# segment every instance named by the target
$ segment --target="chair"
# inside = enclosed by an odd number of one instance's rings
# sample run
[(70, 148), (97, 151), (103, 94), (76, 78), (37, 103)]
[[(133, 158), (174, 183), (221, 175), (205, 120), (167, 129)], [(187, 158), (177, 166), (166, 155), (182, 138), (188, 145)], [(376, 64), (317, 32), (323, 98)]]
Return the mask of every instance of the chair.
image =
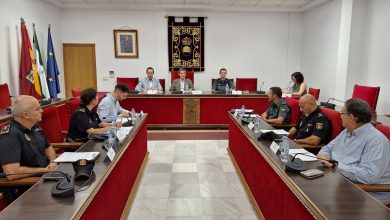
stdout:
[(63, 131), (67, 131), (69, 128), (70, 112), (67, 105), (65, 104), (60, 104), (62, 105), (58, 105), (57, 108), (58, 113), (61, 124), (61, 130)]
[[(194, 71), (188, 71), (187, 69), (186, 74), (186, 78), (190, 79), (194, 85)], [(175, 79), (179, 78), (178, 71), (171, 71), (171, 84)]]
[(380, 87), (376, 87), (362, 86), (356, 84), (353, 91), (352, 98), (358, 98), (363, 100), (367, 102), (371, 108), (371, 111), (374, 112), (376, 111), (376, 108), (380, 90)]
[(253, 92), (257, 91), (257, 78), (237, 78), (236, 81), (236, 89), (239, 90), (247, 90), (251, 92)]
[(309, 94), (313, 95), (317, 101), (319, 99), (320, 89), (312, 88), (310, 86), (308, 93)]
[(381, 124), (377, 124), (375, 125), (376, 129), (377, 129), (381, 132), (390, 140), (390, 126), (388, 126)]
[(73, 114), (79, 106), (80, 104), (80, 98), (74, 98), (74, 99), (70, 101), (65, 104), (67, 107), (69, 114), (68, 114), (69, 116), (73, 115)]
[(8, 85), (6, 83), (4, 84), (0, 84), (0, 109), (5, 109), (11, 106), (11, 98)]
[(66, 137), (67, 131), (64, 131), (61, 125), (61, 121), (59, 116), (58, 111), (56, 106), (49, 106), (51, 107), (44, 108), (42, 112), (42, 116), (43, 120), (39, 123), (43, 130), (46, 136), (53, 147), (53, 148), (60, 149), (64, 150), (67, 149), (75, 150), (82, 146), (84, 143), (79, 142), (75, 142), (67, 143), (64, 142)]
[(72, 92), (72, 96), (75, 97), (79, 97), (81, 93), (81, 88), (74, 88), (70, 91)]
[(159, 79), (160, 84), (163, 90), (164, 93), (165, 91), (165, 79)]
[(125, 78), (117, 77), (117, 84), (122, 84), (126, 85), (129, 89), (130, 90), (135, 90), (135, 88), (139, 82), (139, 79), (137, 78)]
[(331, 132), (331, 137), (330, 135), (331, 140), (332, 140), (337, 137), (343, 129), (342, 125), (340, 112), (327, 108), (321, 106), (320, 108), (322, 111), (326, 116), (329, 119)]
[[(217, 79), (213, 78), (211, 80), (211, 90), (214, 84)], [(232, 79), (228, 79), (233, 83), (234, 83), (234, 80)]]
[(290, 120), (289, 124), (273, 125), (271, 125), (275, 128), (279, 129), (283, 129), (287, 130), (295, 126), (298, 122), (299, 116), (300, 116), (299, 105), (299, 101), (293, 98), (287, 97), (286, 96), (285, 100), (288, 105), (289, 105), (290, 109)]

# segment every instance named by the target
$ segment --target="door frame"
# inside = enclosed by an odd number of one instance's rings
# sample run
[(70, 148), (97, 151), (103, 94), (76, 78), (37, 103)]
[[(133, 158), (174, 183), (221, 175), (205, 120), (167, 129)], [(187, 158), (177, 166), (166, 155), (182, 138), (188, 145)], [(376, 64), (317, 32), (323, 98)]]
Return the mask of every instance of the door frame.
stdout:
[[(93, 43), (63, 43), (63, 55), (64, 71), (65, 89), (65, 96), (68, 97), (72, 97), (72, 96), (71, 92), (68, 92), (67, 87), (68, 77), (70, 77), (66, 74), (67, 72), (66, 68), (65, 53), (65, 48), (68, 47), (92, 47), (93, 55), (93, 81), (94, 87), (97, 91), (97, 85), (96, 66), (96, 55), (95, 44)], [(71, 89), (68, 91), (71, 91), (72, 87)], [(71, 94), (68, 94), (69, 93)]]

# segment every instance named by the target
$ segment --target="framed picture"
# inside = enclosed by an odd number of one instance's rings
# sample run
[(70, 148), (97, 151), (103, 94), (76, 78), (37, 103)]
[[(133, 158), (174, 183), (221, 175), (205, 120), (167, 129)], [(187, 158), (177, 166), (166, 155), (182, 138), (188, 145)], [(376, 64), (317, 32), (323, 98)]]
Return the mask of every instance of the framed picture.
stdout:
[(138, 35), (137, 30), (114, 30), (114, 37), (115, 53), (115, 57), (118, 58), (138, 58)]

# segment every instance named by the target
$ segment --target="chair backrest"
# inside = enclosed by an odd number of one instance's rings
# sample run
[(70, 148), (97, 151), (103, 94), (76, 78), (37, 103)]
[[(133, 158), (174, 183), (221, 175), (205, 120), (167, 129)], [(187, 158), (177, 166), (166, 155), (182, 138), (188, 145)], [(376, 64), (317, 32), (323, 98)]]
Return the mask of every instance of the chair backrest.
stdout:
[(390, 140), (390, 126), (388, 126), (381, 124), (377, 124), (375, 125), (376, 129), (377, 129), (381, 132)]
[(0, 84), (0, 109), (5, 109), (11, 106), (11, 101), (9, 89), (8, 85), (6, 83), (4, 84)]
[(72, 96), (75, 97), (79, 97), (81, 93), (81, 88), (74, 88), (70, 91), (72, 92)]
[(73, 115), (73, 114), (79, 106), (80, 104), (80, 98), (74, 98), (74, 99), (66, 103), (67, 108), (69, 112), (68, 116), (69, 114), (69, 116)]
[(135, 90), (135, 88), (139, 82), (139, 79), (137, 78), (125, 78), (117, 77), (117, 84), (122, 84), (126, 85), (129, 89), (130, 90)]
[(67, 131), (69, 129), (70, 111), (67, 105), (66, 104), (62, 104), (57, 106), (57, 110), (61, 124), (62, 131)]
[(343, 130), (342, 123), (340, 115), (340, 112), (336, 111), (332, 109), (326, 108), (321, 106), (320, 108), (329, 120), (331, 127), (331, 140), (332, 140)]
[[(194, 72), (192, 71), (188, 71), (187, 69), (186, 74), (186, 78), (190, 79), (195, 86), (194, 77)], [(179, 78), (178, 71), (171, 71), (171, 84), (175, 79)]]
[(299, 113), (299, 101), (295, 99), (288, 97), (286, 97), (285, 100), (288, 105), (289, 105), (290, 109), (290, 124), (296, 124), (298, 123)]
[(312, 88), (310, 86), (308, 93), (309, 94), (313, 95), (317, 101), (319, 99), (320, 89)]
[(236, 89), (239, 90), (249, 90), (247, 91), (253, 92), (257, 91), (257, 78), (237, 78), (236, 81)]
[(43, 108), (42, 115), (42, 119), (40, 123), (39, 123), (43, 130), (50, 143), (60, 143), (64, 141), (64, 136), (62, 132), (62, 130), (60, 118), (56, 106), (49, 106), (51, 107)]
[(372, 112), (375, 112), (379, 95), (380, 89), (380, 87), (376, 87), (362, 86), (356, 84), (353, 91), (352, 98), (358, 98), (363, 100), (367, 102), (371, 108)]
[(160, 84), (163, 89), (164, 93), (165, 91), (165, 79), (159, 79)]

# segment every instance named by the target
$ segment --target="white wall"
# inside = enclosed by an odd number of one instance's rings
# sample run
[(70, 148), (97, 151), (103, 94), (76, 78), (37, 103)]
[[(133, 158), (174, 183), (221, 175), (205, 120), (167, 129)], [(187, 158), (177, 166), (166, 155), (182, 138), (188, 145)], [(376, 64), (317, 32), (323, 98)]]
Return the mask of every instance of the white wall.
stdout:
[[(25, 19), (31, 42), (32, 43), (33, 38), (32, 23), (36, 23), (36, 30), (44, 64), (46, 67), (47, 51), (47, 34), (48, 24), (52, 25), (51, 31), (52, 35), (53, 43), (60, 72), (63, 73), (61, 27), (62, 26), (61, 17), (62, 10), (52, 5), (39, 0), (0, 0), (0, 79), (0, 83), (8, 83), (11, 91), (11, 95), (15, 95), (19, 94), (19, 76), (20, 54), (21, 41), (20, 22), (21, 16)], [(64, 90), (64, 85), (63, 74), (60, 74), (62, 93)], [(59, 94), (63, 95), (64, 93)]]
[(338, 53), (340, 28), (341, 8), (341, 1), (336, 0), (319, 7), (315, 8), (303, 13), (303, 35), (302, 46), (301, 67), (307, 83), (309, 87), (320, 88), (320, 100), (326, 100), (330, 97), (335, 97), (335, 80), (337, 80), (337, 74), (336, 76)]
[[(217, 78), (220, 67), (226, 67), (230, 77), (258, 77), (262, 81), (266, 81), (264, 88), (274, 85), (287, 85), (290, 73), (300, 69), (300, 46), (302, 38), (302, 15), (294, 13), (258, 13), (206, 12), (202, 13), (185, 13), (190, 16), (209, 16), (205, 21), (205, 71), (195, 74), (195, 88), (209, 91), (211, 87), (211, 78)], [(108, 75), (108, 71), (115, 70), (116, 76), (129, 77), (143, 77), (147, 66), (155, 67), (156, 77), (165, 78), (168, 88), (170, 79), (168, 68), (167, 28), (166, 11), (157, 11), (85, 10), (65, 9), (63, 15), (62, 39), (64, 43), (96, 43), (96, 54), (98, 89), (102, 91), (110, 91), (115, 83), (115, 79), (103, 80)], [(114, 59), (113, 29), (118, 29), (127, 26), (138, 30), (139, 38), (139, 59)], [(177, 12), (169, 12), (169, 15), (184, 15)]]
[(381, 87), (378, 103), (377, 110), (378, 113), (383, 113), (390, 114), (390, 12), (390, 1), (386, 0), (376, 0), (374, 1), (368, 1), (367, 16), (367, 24), (364, 51), (364, 60), (363, 69), (364, 81), (366, 85), (377, 86)]

